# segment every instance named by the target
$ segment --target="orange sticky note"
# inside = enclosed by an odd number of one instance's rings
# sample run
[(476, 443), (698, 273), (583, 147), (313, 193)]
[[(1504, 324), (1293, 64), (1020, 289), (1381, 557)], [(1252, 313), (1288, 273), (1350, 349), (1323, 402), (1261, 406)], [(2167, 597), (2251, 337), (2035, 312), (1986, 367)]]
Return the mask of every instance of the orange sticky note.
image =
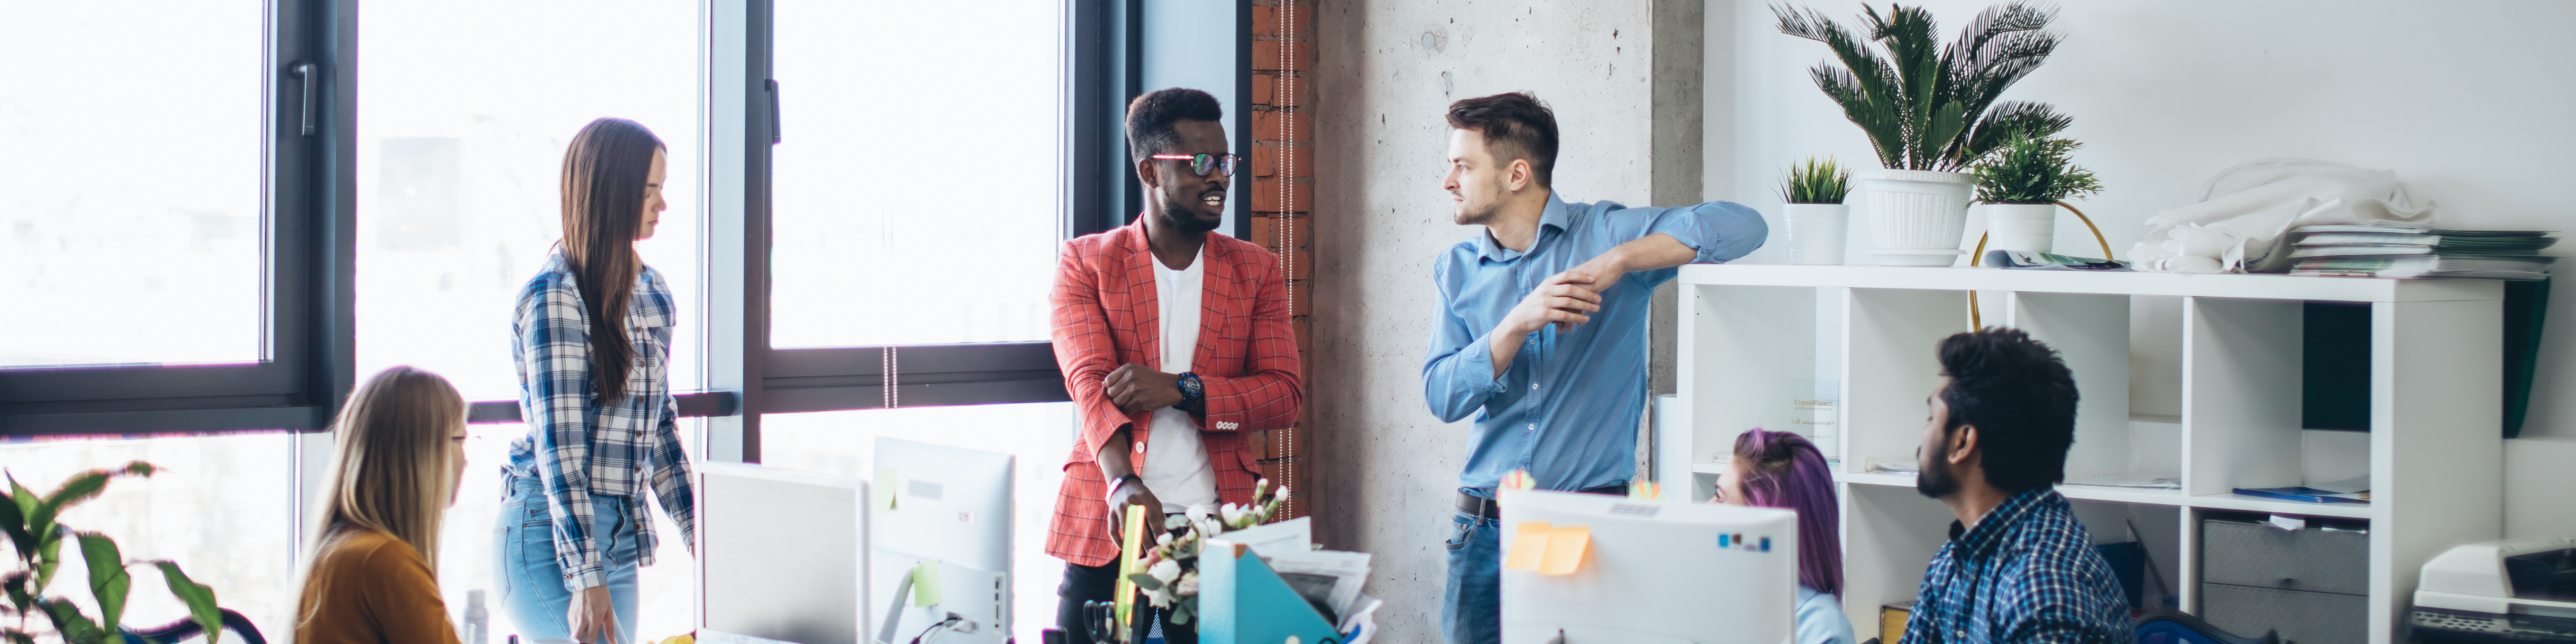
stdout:
[(1520, 522), (1516, 527), (1513, 542), (1503, 568), (1536, 572), (1540, 570), (1545, 553), (1549, 548), (1552, 525), (1545, 522)]
[(1560, 576), (1573, 573), (1579, 567), (1588, 546), (1589, 534), (1588, 526), (1553, 527), (1546, 540), (1546, 551), (1537, 571), (1542, 575)]

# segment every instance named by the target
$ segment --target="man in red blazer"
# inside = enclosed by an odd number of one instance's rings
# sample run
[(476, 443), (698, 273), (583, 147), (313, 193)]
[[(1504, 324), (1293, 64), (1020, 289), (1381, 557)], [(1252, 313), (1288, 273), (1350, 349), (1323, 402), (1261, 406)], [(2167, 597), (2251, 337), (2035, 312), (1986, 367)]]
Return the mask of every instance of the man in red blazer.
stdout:
[[(1145, 94), (1132, 101), (1124, 124), (1146, 207), (1135, 223), (1066, 243), (1051, 296), (1054, 347), (1081, 425), (1047, 540), (1047, 552), (1068, 562), (1060, 593), (1059, 626), (1073, 643), (1089, 643), (1079, 610), (1083, 602), (1113, 600), (1120, 521), (1128, 505), (1145, 505), (1155, 518), (1221, 503), (1249, 503), (1258, 472), (1248, 432), (1290, 427), (1303, 401), (1299, 359), (1292, 336), (1285, 287), (1275, 256), (1250, 243), (1213, 233), (1222, 220), (1228, 184), (1238, 164), (1227, 144), (1219, 102), (1203, 91), (1174, 88)], [(1195, 641), (1194, 633), (1165, 631), (1179, 641)]]

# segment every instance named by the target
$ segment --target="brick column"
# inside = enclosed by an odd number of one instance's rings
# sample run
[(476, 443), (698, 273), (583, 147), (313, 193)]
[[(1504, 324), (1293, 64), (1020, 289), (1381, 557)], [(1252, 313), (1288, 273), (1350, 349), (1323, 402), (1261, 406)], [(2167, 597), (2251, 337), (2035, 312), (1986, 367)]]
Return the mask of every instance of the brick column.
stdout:
[[(1312, 257), (1309, 210), (1313, 196), (1311, 124), (1305, 111), (1311, 97), (1305, 76), (1313, 59), (1312, 36), (1314, 0), (1254, 0), (1253, 53), (1251, 195), (1253, 207), (1252, 240), (1278, 256), (1289, 287), (1293, 332), (1302, 357), (1310, 357), (1309, 311)], [(1309, 403), (1294, 428), (1269, 432), (1263, 439), (1261, 470), (1268, 479), (1292, 486), (1292, 496), (1285, 515), (1292, 517), (1307, 515), (1306, 463), (1302, 462), (1304, 429), (1311, 424), (1313, 393), (1318, 385), (1309, 369), (1304, 383)]]

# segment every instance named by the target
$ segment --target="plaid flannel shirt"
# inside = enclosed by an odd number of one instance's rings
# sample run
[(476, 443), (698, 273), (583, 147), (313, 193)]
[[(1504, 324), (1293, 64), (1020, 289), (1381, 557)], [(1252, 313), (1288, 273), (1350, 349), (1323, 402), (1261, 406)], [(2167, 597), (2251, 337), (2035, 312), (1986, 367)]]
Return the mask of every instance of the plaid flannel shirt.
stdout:
[(1972, 530), (1953, 522), (1950, 541), (1940, 549), (1924, 577), (1901, 644), (1970, 643), (2133, 643), (2126, 598), (2108, 564), (2100, 557), (2067, 501), (2051, 488), (2021, 492), (1988, 512)]
[(505, 475), (535, 477), (542, 480), (553, 525), (553, 537), (567, 591), (605, 585), (603, 560), (594, 530), (593, 497), (602, 497), (626, 504), (639, 542), (638, 565), (652, 565), (657, 541), (642, 492), (647, 483), (657, 494), (664, 510), (680, 528), (685, 544), (694, 552), (694, 495), (689, 483), (690, 464), (677, 438), (676, 404), (669, 391), (667, 371), (675, 306), (665, 279), (651, 267), (642, 268), (625, 318), (636, 358), (627, 380), (627, 398), (606, 406), (594, 401), (587, 313), (569, 264), (559, 253), (520, 291), (513, 328), (513, 355), (521, 385), (520, 403), (529, 434), (512, 444)]

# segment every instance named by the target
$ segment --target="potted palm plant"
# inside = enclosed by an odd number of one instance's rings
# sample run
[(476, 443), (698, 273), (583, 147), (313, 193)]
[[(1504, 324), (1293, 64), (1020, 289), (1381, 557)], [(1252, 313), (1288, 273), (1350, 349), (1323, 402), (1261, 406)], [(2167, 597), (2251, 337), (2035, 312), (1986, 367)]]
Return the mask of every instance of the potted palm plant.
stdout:
[(1812, 157), (1792, 166), (1779, 189), (1788, 226), (1789, 246), (1794, 264), (1843, 264), (1847, 236), (1848, 206), (1843, 203), (1849, 191), (1850, 173), (1829, 156), (1821, 160)]
[(1885, 169), (1864, 175), (1862, 184), (1881, 265), (1951, 265), (1956, 259), (1973, 177), (1961, 171), (2018, 132), (2043, 137), (2062, 131), (2071, 121), (2044, 103), (1997, 100), (2002, 93), (2045, 61), (2061, 38), (2045, 30), (2055, 11), (2018, 1), (1987, 8), (1945, 47), (1937, 40), (1934, 17), (1923, 7), (1892, 6), (1885, 14), (1864, 4), (1863, 31), (1852, 31), (1815, 10), (1772, 6), (1780, 32), (1825, 43), (1835, 58), (1810, 70), (1815, 83), (1869, 138)]
[(2070, 155), (2082, 144), (2070, 139), (2023, 136), (2014, 138), (1988, 158), (1971, 167), (1977, 182), (1977, 199), (1985, 204), (1988, 223), (1988, 249), (2051, 252), (2056, 211), (2061, 201), (2098, 193), (2102, 186), (2091, 170), (2071, 164)]
[[(190, 579), (175, 562), (165, 560), (131, 561), (124, 558), (114, 540), (100, 533), (74, 531), (56, 521), (62, 511), (99, 496), (112, 478), (147, 477), (161, 469), (148, 463), (137, 460), (117, 469), (95, 469), (72, 476), (52, 492), (40, 495), (9, 478), (6, 493), (0, 493), (0, 535), (5, 535), (16, 553), (18, 569), (0, 573), (0, 587), (5, 587), (6, 605), (0, 607), (0, 621), (14, 616), (14, 623), (0, 623), (0, 643), (32, 644), (41, 633), (71, 644), (123, 644), (131, 635), (121, 622), (131, 587), (139, 582), (128, 573), (130, 567), (147, 564), (159, 571), (169, 589), (188, 609), (188, 619), (195, 621), (211, 644), (220, 637), (225, 611), (217, 605), (213, 590)], [(85, 581), (99, 615), (94, 621), (67, 597), (47, 593), (62, 559), (66, 537), (73, 541), (88, 571)], [(53, 630), (46, 634), (33, 624), (38, 615), (48, 620)]]

